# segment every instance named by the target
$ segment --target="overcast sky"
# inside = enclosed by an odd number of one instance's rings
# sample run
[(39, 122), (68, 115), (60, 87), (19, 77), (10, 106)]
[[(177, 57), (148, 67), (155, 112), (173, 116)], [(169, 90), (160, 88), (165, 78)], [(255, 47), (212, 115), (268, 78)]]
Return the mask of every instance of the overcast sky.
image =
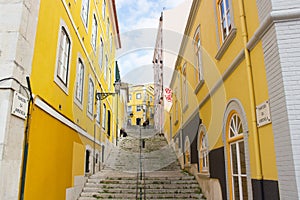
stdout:
[(180, 4), (185, 0), (116, 0), (116, 4), (120, 31), (121, 43), (122, 47), (117, 54), (117, 59), (120, 68), (122, 81), (135, 84), (146, 83), (153, 82), (153, 73), (152, 64), (153, 50), (156, 39), (157, 30), (159, 23), (159, 18), (163, 10), (172, 9)]

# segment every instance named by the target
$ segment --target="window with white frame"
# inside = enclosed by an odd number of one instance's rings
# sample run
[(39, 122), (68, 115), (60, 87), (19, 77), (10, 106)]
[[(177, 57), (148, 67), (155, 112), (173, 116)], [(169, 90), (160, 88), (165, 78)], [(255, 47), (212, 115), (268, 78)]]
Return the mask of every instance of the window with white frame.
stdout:
[(100, 124), (100, 109), (101, 105), (100, 104), (100, 100), (97, 100), (96, 110), (97, 110), (96, 120), (97, 124)]
[(196, 70), (196, 79), (198, 82), (199, 84), (202, 80), (203, 82), (203, 74), (202, 57), (202, 52), (200, 36), (200, 25), (195, 32), (194, 37), (194, 46), (196, 57), (196, 63), (197, 67), (195, 68)]
[(128, 112), (132, 112), (132, 106), (128, 106), (127, 109)]
[(184, 107), (186, 107), (188, 103), (188, 90), (187, 75), (187, 68), (186, 70), (187, 65), (185, 62), (182, 69), (182, 77), (183, 79), (182, 83), (183, 99), (183, 103)]
[(103, 19), (105, 19), (106, 11), (106, 0), (103, 0), (102, 9), (102, 15)]
[(200, 134), (199, 148), (200, 160), (199, 158), (200, 165), (199, 170), (200, 168), (200, 173), (208, 173), (208, 160), (209, 162), (208, 155), (208, 149), (207, 138), (207, 134), (203, 131), (201, 131)]
[(132, 100), (132, 96), (133, 95), (129, 94), (129, 101)]
[(107, 19), (107, 25), (106, 32), (107, 38), (109, 38), (110, 26), (110, 21), (108, 17)]
[(136, 111), (141, 111), (142, 109), (142, 107), (140, 106), (136, 106)]
[(137, 93), (136, 95), (136, 99), (141, 99), (141, 93)]
[(82, 0), (81, 15), (81, 17), (83, 21), (85, 27), (88, 27), (88, 22), (89, 6), (89, 0)]
[(76, 92), (75, 96), (77, 101), (81, 104), (82, 104), (83, 100), (83, 94), (84, 78), (84, 66), (82, 61), (79, 57), (78, 62), (77, 72), (76, 79), (76, 85), (75, 92)]
[(103, 39), (104, 38), (100, 37), (100, 42), (99, 57), (99, 62), (100, 68), (102, 68), (104, 53), (104, 44)]
[(102, 117), (102, 128), (105, 129), (106, 119), (106, 106), (107, 105), (103, 104), (103, 108)]
[(220, 24), (220, 28), (222, 36), (222, 41), (224, 41), (229, 34), (232, 27), (231, 20), (230, 11), (229, 0), (220, 0), (218, 3), (219, 8)]
[(94, 83), (91, 77), (89, 77), (88, 92), (88, 104), (87, 108), (88, 114), (92, 116), (93, 115), (94, 103)]
[(229, 116), (227, 127), (227, 134), (229, 149), (229, 155), (230, 161), (229, 172), (230, 180), (229, 178), (231, 188), (231, 192), (234, 199), (248, 199), (247, 176), (246, 164), (245, 149), (244, 141), (243, 136), (243, 131), (244, 133), (242, 122), (238, 114), (234, 112)]
[(93, 51), (96, 51), (97, 41), (97, 33), (98, 25), (95, 13), (93, 16), (92, 31), (92, 41), (91, 41), (93, 49), (95, 50)]
[(105, 62), (104, 73), (103, 71), (104, 75), (104, 79), (106, 80), (107, 79), (107, 75), (108, 63), (108, 57), (109, 56), (105, 55)]
[(70, 65), (71, 45), (71, 41), (68, 33), (66, 28), (63, 26), (61, 26), (60, 34), (59, 39), (58, 49), (57, 56), (57, 64), (56, 69), (55, 82), (66, 92), (67, 92), (68, 82), (69, 71)]

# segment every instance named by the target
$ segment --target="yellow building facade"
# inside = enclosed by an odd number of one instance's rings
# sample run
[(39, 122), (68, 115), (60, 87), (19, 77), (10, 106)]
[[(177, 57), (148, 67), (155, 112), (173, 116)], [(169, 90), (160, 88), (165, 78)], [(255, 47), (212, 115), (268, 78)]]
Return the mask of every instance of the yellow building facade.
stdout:
[[(272, 79), (270, 79), (270, 64), (268, 42), (272, 41), (276, 43), (276, 37), (270, 28), (274, 23), (271, 12), (265, 8), (260, 1), (227, 0), (207, 1), (200, 1), (194, 0), (191, 9), (185, 32), (185, 37), (182, 42), (170, 85), (172, 92), (172, 105), (165, 115), (165, 135), (169, 142), (174, 144), (175, 150), (182, 167), (187, 169), (195, 175), (206, 196), (210, 199), (281, 199), (283, 194), (288, 196), (288, 190), (284, 186), (280, 187), (280, 182), (285, 183), (284, 174), (279, 178), (282, 156), (280, 156), (281, 143), (279, 142), (275, 120), (277, 115), (275, 102), (277, 97), (274, 93)], [(289, 20), (294, 20), (293, 16), (289, 16)], [(292, 131), (287, 134), (292, 135)]]
[(30, 113), (27, 143), (29, 152), (24, 156), (26, 169), (23, 173), (22, 197), (29, 200), (46, 199), (76, 199), (80, 193), (86, 177), (100, 170), (111, 148), (117, 139), (119, 130), (117, 112), (122, 116), (124, 102), (116, 98), (120, 96), (115, 94), (115, 82), (117, 78), (117, 65), (115, 60), (116, 50), (121, 47), (115, 1), (102, 0), (100, 1), (86, 0), (68, 1), (64, 0), (54, 1), (47, 1), (41, 0), (40, 4), (31, 73), (30, 78), (33, 97)]
[(128, 124), (131, 125), (142, 125), (148, 118), (149, 122), (149, 125), (153, 125), (154, 121), (154, 85), (152, 84), (147, 84), (143, 85), (135, 85), (129, 86), (129, 98), (127, 110), (128, 114)]

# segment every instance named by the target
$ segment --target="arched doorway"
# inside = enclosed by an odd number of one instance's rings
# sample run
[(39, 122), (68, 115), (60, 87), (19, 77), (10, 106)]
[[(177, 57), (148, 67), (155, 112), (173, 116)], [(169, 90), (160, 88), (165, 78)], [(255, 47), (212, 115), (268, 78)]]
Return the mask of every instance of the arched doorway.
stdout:
[(239, 199), (241, 200), (252, 199), (252, 187), (250, 169), (250, 162), (248, 152), (249, 152), (248, 145), (248, 125), (246, 115), (242, 105), (238, 99), (232, 99), (228, 104), (224, 116), (223, 125), (223, 134), (225, 162), (226, 168), (227, 195), (227, 199)]
[(189, 139), (186, 135), (185, 142), (184, 150), (185, 166), (188, 167), (189, 167), (191, 162), (191, 158), (190, 143)]
[(90, 171), (90, 151), (88, 150), (86, 150), (85, 159), (85, 173), (89, 173)]

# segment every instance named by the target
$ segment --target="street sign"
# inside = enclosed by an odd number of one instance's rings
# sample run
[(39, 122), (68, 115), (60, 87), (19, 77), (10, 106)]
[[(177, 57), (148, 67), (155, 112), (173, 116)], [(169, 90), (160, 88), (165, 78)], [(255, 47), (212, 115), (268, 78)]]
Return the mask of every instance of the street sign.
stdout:
[(269, 101), (265, 101), (265, 102), (257, 106), (256, 107), (257, 124), (258, 127), (264, 126), (265, 125), (271, 123), (271, 117), (270, 110)]
[(25, 97), (19, 93), (15, 91), (14, 94), (12, 108), (12, 114), (23, 119), (26, 119), (27, 115), (28, 102), (29, 100)]

